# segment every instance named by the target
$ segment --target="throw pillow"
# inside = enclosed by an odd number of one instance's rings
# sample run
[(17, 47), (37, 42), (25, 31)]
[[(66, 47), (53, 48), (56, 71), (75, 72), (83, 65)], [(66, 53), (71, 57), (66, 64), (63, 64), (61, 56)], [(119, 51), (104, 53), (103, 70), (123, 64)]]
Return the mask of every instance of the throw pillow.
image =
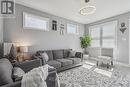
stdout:
[(75, 57), (76, 51), (72, 51), (72, 49), (69, 53), (69, 57)]
[(45, 52), (43, 53), (41, 53), (40, 56), (44, 58), (46, 62), (49, 60), (48, 54)]
[(14, 67), (13, 70), (13, 79), (16, 81), (20, 80), (25, 73), (20, 67)]

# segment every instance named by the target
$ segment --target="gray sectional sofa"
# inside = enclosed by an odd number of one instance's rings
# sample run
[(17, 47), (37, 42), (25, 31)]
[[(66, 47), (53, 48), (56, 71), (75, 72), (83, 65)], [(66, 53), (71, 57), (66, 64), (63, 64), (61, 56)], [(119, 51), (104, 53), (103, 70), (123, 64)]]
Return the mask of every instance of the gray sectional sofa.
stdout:
[[(49, 50), (37, 51), (36, 56), (35, 54), (35, 58), (40, 58), (42, 61), (43, 65), (46, 64), (48, 64), (52, 66), (57, 69), (57, 73), (58, 72), (71, 68), (82, 65), (83, 59), (83, 53), (79, 52), (76, 52), (74, 57), (71, 57), (70, 54), (71, 49), (61, 49), (59, 50)], [(48, 62), (47, 60), (46, 62), (45, 59), (40, 57), (40, 54), (43, 53), (46, 52), (49, 58)]]
[[(10, 61), (9, 63), (9, 60), (5, 58), (1, 59), (0, 60), (0, 87), (21, 87), (21, 81), (22, 77), (20, 80), (16, 81), (15, 82), (12, 76), (14, 66), (15, 67), (19, 67), (26, 72), (27, 72), (33, 69), (34, 68), (38, 68), (36, 67), (42, 66), (42, 61), (39, 59), (32, 60), (23, 62), (19, 62), (15, 63), (12, 65)], [(56, 74), (56, 69), (52, 68), (49, 69), (49, 74), (46, 81), (47, 85), (47, 87), (58, 87), (57, 83)]]

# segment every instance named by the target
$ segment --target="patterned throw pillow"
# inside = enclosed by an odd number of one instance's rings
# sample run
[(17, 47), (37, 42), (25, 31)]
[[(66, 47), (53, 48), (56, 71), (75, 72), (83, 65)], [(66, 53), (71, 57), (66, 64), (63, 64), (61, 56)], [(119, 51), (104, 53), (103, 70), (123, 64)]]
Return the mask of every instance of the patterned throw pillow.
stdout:
[(48, 55), (45, 51), (44, 53), (41, 53), (40, 56), (44, 58), (46, 61), (46, 63), (49, 59)]

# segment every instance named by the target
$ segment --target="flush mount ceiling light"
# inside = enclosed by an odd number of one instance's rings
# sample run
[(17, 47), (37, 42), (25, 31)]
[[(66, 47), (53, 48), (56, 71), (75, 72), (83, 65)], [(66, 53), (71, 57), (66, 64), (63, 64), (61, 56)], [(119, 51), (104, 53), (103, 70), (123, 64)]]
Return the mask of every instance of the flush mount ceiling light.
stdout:
[[(87, 15), (92, 14), (96, 11), (96, 7), (91, 5), (85, 5), (87, 6), (82, 7), (79, 11), (81, 15)], [(89, 1), (90, 0), (85, 0), (85, 3), (88, 3)]]

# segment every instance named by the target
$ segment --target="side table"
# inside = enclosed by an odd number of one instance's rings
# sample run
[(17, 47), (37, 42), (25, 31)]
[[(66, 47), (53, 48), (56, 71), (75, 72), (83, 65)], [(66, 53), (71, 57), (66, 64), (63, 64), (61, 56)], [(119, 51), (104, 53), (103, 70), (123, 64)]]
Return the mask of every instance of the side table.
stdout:
[(86, 60), (90, 57), (89, 56), (88, 54), (83, 54), (83, 59)]

